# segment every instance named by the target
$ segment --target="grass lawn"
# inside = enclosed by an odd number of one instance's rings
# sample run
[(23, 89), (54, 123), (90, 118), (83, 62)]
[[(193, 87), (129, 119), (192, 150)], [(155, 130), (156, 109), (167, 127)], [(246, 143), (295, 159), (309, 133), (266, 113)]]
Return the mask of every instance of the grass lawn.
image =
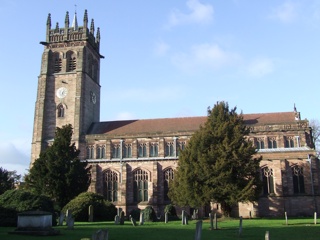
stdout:
[[(90, 223), (76, 222), (74, 230), (67, 230), (65, 226), (54, 228), (60, 230), (61, 234), (57, 236), (40, 237), (8, 234), (9, 230), (13, 232), (14, 228), (4, 227), (0, 227), (0, 240), (27, 240), (32, 239), (41, 240), (45, 239), (64, 240), (79, 240), (82, 238), (91, 238), (92, 233), (100, 229), (109, 228), (109, 240), (179, 240), (193, 240), (194, 238), (196, 221), (189, 221), (189, 225), (182, 226), (180, 221), (173, 221), (166, 224), (162, 222), (154, 222), (156, 223), (147, 222), (142, 226), (133, 226), (128, 221), (123, 225), (116, 225), (112, 222), (102, 222)], [(253, 240), (264, 239), (265, 232), (269, 230), (270, 240), (313, 240), (320, 239), (320, 224), (316, 225), (313, 224), (313, 219), (289, 219), (287, 226), (283, 219), (243, 219), (243, 229), (241, 237), (238, 236), (239, 220), (222, 220), (218, 222), (218, 230), (209, 230), (209, 221), (203, 221), (202, 240), (212, 239), (216, 240), (243, 239)]]

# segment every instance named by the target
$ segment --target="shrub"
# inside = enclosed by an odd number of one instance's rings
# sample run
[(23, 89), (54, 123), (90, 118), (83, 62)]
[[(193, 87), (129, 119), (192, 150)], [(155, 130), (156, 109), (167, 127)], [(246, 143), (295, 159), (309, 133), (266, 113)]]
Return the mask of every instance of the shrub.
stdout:
[(147, 206), (143, 211), (144, 216), (144, 220), (146, 221), (153, 222), (157, 220), (155, 211), (154, 210), (151, 206)]
[(129, 214), (133, 218), (137, 221), (140, 219), (140, 214), (141, 210), (138, 208), (134, 209), (132, 209)]
[(9, 190), (4, 193), (5, 194), (0, 195), (0, 206), (7, 208), (15, 209), (18, 212), (29, 211), (34, 210), (38, 210), (50, 212), (54, 212), (53, 204), (52, 200), (45, 196), (41, 195), (36, 195), (32, 193), (25, 190), (22, 190), (17, 189), (13, 190)]
[(1, 213), (0, 218), (0, 222), (1, 226), (9, 225), (12, 226), (16, 226), (17, 220), (17, 213), (27, 211), (35, 210), (39, 210), (48, 212), (52, 213), (53, 219), (53, 225), (56, 224), (53, 204), (52, 200), (45, 196), (41, 195), (39, 196), (25, 190), (16, 189), (14, 190), (9, 190), (4, 193), (0, 196), (0, 207), (1, 207), (0, 211)]
[(165, 206), (164, 212), (169, 214), (168, 215), (168, 216), (170, 220), (177, 220), (178, 218), (175, 207), (173, 206), (175, 205), (169, 204)]
[(90, 192), (86, 192), (80, 194), (75, 198), (65, 205), (61, 211), (65, 212), (70, 209), (75, 220), (76, 221), (88, 221), (89, 217), (88, 210), (90, 205), (94, 206), (93, 207), (93, 221), (112, 221), (117, 213), (116, 207), (111, 203), (106, 200), (104, 196), (94, 193)]

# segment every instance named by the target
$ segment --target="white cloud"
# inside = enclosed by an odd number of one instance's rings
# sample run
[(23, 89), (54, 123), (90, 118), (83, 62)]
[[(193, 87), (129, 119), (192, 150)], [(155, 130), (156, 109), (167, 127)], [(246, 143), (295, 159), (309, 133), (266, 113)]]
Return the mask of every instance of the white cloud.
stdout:
[(274, 63), (271, 59), (267, 58), (257, 58), (250, 63), (247, 68), (247, 71), (250, 77), (259, 78), (272, 73), (273, 71), (274, 73)]
[(170, 48), (170, 46), (164, 42), (162, 41), (160, 42), (158, 42), (156, 43), (154, 51), (157, 56), (162, 56), (166, 55), (168, 51)]
[(183, 13), (179, 10), (175, 10), (170, 14), (169, 19), (169, 24), (168, 22), (169, 27), (175, 26), (183, 24), (196, 23), (204, 24), (205, 23), (209, 23), (213, 20), (213, 16), (214, 10), (211, 4), (203, 4), (201, 3), (197, 0), (188, 0), (186, 4), (190, 11), (189, 13)]
[[(24, 170), (29, 168), (30, 158), (30, 157), (27, 152), (27, 147), (25, 145), (21, 144), (23, 142), (19, 140), (15, 141), (19, 143), (22, 145), (16, 144), (13, 142), (2, 142), (0, 145), (0, 166), (10, 171), (16, 170), (18, 174), (22, 174), (23, 175), (26, 171)], [(30, 149), (30, 145), (29, 147), (28, 149)]]
[(133, 114), (129, 112), (120, 112), (120, 114), (119, 112), (115, 118), (115, 120), (130, 120), (135, 119), (135, 118), (134, 114)]
[(182, 53), (176, 54), (172, 57), (172, 61), (174, 65), (178, 66), (180, 68), (188, 71), (203, 67), (217, 69), (229, 65), (236, 63), (240, 58), (238, 54), (226, 51), (216, 44), (202, 44), (198, 45), (193, 45), (188, 53)]
[(271, 19), (274, 19), (279, 20), (284, 23), (290, 23), (292, 22), (296, 19), (297, 15), (298, 6), (297, 4), (290, 1), (288, 1), (284, 3), (275, 8), (270, 16)]

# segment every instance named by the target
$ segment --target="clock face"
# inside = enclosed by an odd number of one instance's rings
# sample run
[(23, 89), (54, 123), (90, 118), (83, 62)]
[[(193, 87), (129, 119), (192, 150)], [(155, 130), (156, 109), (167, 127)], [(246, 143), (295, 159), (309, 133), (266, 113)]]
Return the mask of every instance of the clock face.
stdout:
[(94, 105), (96, 102), (96, 96), (94, 92), (90, 92), (91, 96), (91, 100)]
[(66, 97), (66, 96), (68, 92), (68, 90), (64, 87), (60, 87), (62, 88), (59, 88), (56, 92), (57, 97), (61, 99), (65, 97)]

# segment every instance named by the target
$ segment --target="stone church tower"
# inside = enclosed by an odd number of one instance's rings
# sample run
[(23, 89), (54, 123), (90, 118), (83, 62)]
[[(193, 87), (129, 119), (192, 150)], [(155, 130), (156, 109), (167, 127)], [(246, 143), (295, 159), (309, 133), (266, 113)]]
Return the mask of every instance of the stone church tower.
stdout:
[[(78, 26), (76, 12), (71, 27), (69, 20), (69, 12), (66, 13), (64, 27), (60, 27), (57, 22), (55, 28), (51, 28), (51, 14), (48, 15), (46, 27), (46, 41), (41, 43), (44, 47), (44, 51), (42, 55), (41, 70), (38, 80), (38, 85), (37, 96), (35, 105), (34, 126), (32, 143), (31, 164), (39, 157), (40, 152), (46, 148), (54, 138), (56, 127), (61, 127), (67, 124), (72, 124), (74, 133), (72, 140), (81, 151), (82, 155), (86, 153), (85, 146), (85, 135), (91, 123), (100, 121), (100, 58), (104, 57), (99, 54), (100, 38), (100, 32), (99, 27), (95, 36), (94, 19), (88, 29), (88, 17), (86, 9), (83, 20), (83, 26)], [(80, 156), (82, 160), (85, 156)]]

